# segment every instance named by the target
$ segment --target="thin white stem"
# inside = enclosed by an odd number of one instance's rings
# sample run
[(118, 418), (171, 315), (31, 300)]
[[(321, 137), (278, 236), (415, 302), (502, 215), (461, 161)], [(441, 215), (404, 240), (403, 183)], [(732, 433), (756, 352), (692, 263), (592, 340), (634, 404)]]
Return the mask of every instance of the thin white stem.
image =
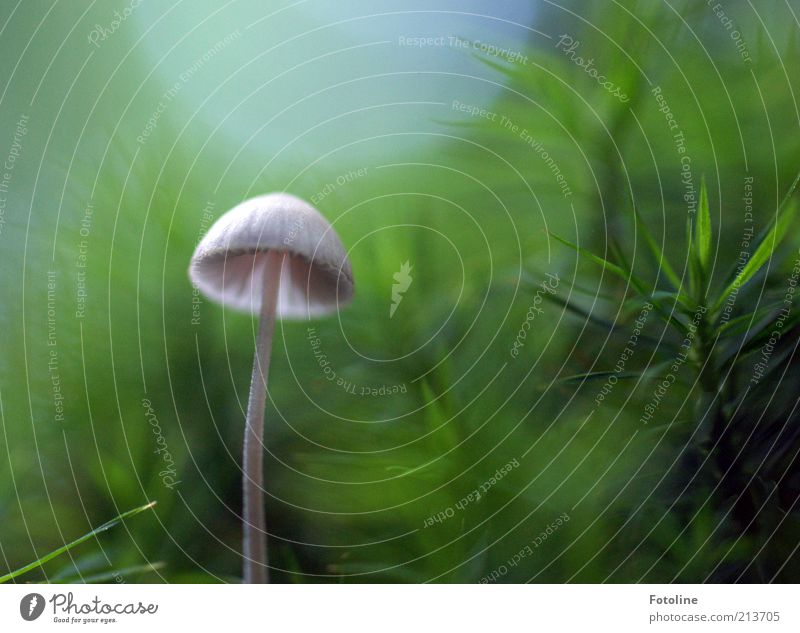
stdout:
[(285, 254), (269, 250), (266, 254), (266, 261), (263, 273), (263, 289), (259, 328), (256, 344), (247, 412), (243, 454), (243, 577), (245, 583), (267, 583), (268, 577), (265, 516), (263, 498), (263, 448), (264, 416), (270, 359), (281, 270)]

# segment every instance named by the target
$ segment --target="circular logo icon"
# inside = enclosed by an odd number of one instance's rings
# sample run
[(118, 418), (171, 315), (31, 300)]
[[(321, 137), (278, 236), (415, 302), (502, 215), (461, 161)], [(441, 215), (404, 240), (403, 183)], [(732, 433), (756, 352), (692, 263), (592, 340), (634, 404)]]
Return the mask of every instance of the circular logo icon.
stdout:
[(32, 621), (40, 617), (44, 610), (45, 606), (45, 598), (40, 594), (34, 592), (23, 597), (20, 603), (20, 613), (22, 618), (27, 621)]

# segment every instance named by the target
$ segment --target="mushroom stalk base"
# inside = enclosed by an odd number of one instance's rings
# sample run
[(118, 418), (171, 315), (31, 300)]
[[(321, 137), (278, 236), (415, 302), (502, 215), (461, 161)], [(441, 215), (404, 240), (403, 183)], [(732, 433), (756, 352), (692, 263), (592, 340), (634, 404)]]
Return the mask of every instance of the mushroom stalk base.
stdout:
[(265, 516), (263, 498), (263, 449), (264, 416), (270, 359), (281, 271), (284, 254), (270, 251), (265, 255), (266, 261), (263, 277), (263, 290), (259, 325), (248, 404), (243, 453), (243, 578), (245, 583), (267, 583), (268, 577)]

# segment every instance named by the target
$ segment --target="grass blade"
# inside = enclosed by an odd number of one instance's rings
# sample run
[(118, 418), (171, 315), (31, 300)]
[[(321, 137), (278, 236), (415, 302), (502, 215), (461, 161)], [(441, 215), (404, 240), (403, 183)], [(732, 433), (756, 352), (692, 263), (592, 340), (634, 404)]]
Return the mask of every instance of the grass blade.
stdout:
[(636, 225), (642, 236), (646, 245), (655, 261), (668, 280), (676, 290), (680, 290), (683, 284), (678, 276), (668, 261), (665, 255), (654, 238), (646, 226), (638, 211), (634, 207), (634, 213)]
[(605, 259), (594, 254), (589, 251), (562, 238), (550, 232), (551, 237), (587, 257), (610, 272), (629, 282), (641, 294), (646, 295), (650, 294), (645, 283), (640, 279), (634, 275), (632, 271), (626, 271), (621, 267)]
[(572, 302), (565, 299), (557, 295), (552, 295), (546, 293), (541, 296), (544, 300), (552, 302), (581, 317), (599, 326), (604, 329), (613, 330), (617, 327), (614, 323), (594, 314)]
[(667, 323), (673, 326), (680, 332), (684, 334), (687, 332), (687, 327), (671, 314), (654, 296), (648, 289), (647, 284), (635, 275), (632, 271), (623, 269), (622, 267), (596, 255), (556, 235), (551, 233), (553, 238), (569, 247), (586, 256), (606, 269), (629, 282), (640, 295), (648, 297), (656, 309), (656, 313)]
[(166, 567), (165, 562), (157, 561), (159, 562), (150, 563), (128, 567), (117, 570), (111, 570), (83, 576), (73, 576), (55, 581), (61, 584), (74, 584), (78, 583), (89, 584), (95, 584), (104, 583), (112, 581), (117, 582), (119, 578), (123, 578), (157, 572)]
[[(772, 329), (764, 327), (754, 334), (739, 350), (742, 355), (761, 349), (769, 342), (772, 335)], [(800, 324), (800, 313), (795, 312), (788, 317), (783, 323), (782, 332), (787, 332), (799, 324)]]
[(629, 299), (624, 302), (626, 311), (637, 311), (644, 307), (647, 302), (667, 308), (674, 304), (676, 309), (685, 314), (690, 315), (693, 313), (696, 307), (691, 304), (689, 298), (675, 292), (665, 291), (657, 291), (647, 296), (637, 295)]
[(646, 376), (651, 379), (660, 378), (662, 376), (648, 376), (647, 371), (642, 371), (616, 372), (611, 370), (607, 371), (592, 372), (572, 375), (559, 379), (557, 382), (568, 384), (580, 384), (605, 380), (612, 376), (616, 376), (618, 380), (626, 380), (639, 379)]
[[(618, 297), (603, 293), (599, 289), (592, 289), (579, 285), (573, 281), (569, 288), (570, 290), (588, 297), (594, 298), (614, 303), (618, 301)], [(534, 270), (536, 277), (523, 269), (519, 282), (529, 289), (534, 289), (539, 288), (541, 284), (541, 280), (545, 275), (543, 271)], [(514, 283), (514, 278), (515, 272), (508, 275), (511, 279), (511, 283)]]
[(744, 285), (753, 277), (770, 258), (785, 236), (795, 216), (798, 204), (796, 199), (791, 199), (778, 217), (745, 265), (723, 291), (714, 305), (713, 312), (717, 312), (727, 298), (736, 288)]
[[(572, 302), (558, 296), (548, 294), (542, 295), (543, 299), (556, 304), (591, 323), (604, 329), (615, 333), (620, 330), (627, 330), (627, 328), (596, 315)], [(663, 341), (642, 333), (639, 339), (658, 345), (669, 346), (669, 341)]]
[(712, 235), (710, 212), (705, 178), (703, 177), (701, 184), (700, 197), (696, 223), (695, 246), (699, 263), (704, 275), (708, 273), (708, 266), (710, 258)]
[(114, 518), (75, 540), (43, 556), (37, 560), (21, 568), (0, 577), (0, 584), (4, 583), (41, 566), (53, 559), (65, 553), (75, 547), (121, 523), (125, 519), (130, 518), (155, 506), (157, 502), (153, 501), (146, 504), (123, 513)]
[(689, 274), (689, 292), (695, 302), (699, 305), (705, 303), (704, 292), (703, 271), (697, 247), (698, 241), (696, 237), (697, 229), (697, 220), (693, 222), (692, 215), (687, 215), (686, 228), (686, 239), (688, 256)]
[[(727, 352), (719, 359), (719, 366), (723, 367), (727, 366), (729, 362), (734, 361), (740, 362), (749, 355), (757, 351), (760, 351), (769, 340), (772, 334), (772, 328), (767, 327), (774, 320), (769, 320), (755, 331), (750, 333), (738, 346), (734, 345), (729, 347)], [(793, 328), (800, 325), (800, 311), (790, 315), (790, 317), (784, 321), (782, 329), (785, 335)], [(762, 377), (767, 375), (768, 370)], [(769, 361), (774, 362), (774, 358)]]
[(752, 313), (748, 313), (730, 320), (717, 328), (720, 335), (730, 336), (744, 332), (753, 333), (759, 329), (759, 325), (767, 315), (776, 311), (784, 302), (778, 301), (761, 308)]

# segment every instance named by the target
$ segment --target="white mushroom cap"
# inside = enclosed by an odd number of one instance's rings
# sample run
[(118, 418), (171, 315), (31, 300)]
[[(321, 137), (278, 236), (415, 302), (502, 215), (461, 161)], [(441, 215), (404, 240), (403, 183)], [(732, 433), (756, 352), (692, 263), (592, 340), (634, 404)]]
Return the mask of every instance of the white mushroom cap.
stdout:
[(285, 253), (281, 275), (276, 315), (285, 318), (304, 318), (326, 314), (349, 302), (353, 295), (352, 269), (341, 241), (328, 221), (308, 203), (292, 195), (284, 193), (271, 193), (246, 200), (226, 213), (215, 222), (198, 245), (192, 257), (189, 273), (192, 284), (209, 298), (225, 306), (257, 314), (260, 310), (267, 251)]

